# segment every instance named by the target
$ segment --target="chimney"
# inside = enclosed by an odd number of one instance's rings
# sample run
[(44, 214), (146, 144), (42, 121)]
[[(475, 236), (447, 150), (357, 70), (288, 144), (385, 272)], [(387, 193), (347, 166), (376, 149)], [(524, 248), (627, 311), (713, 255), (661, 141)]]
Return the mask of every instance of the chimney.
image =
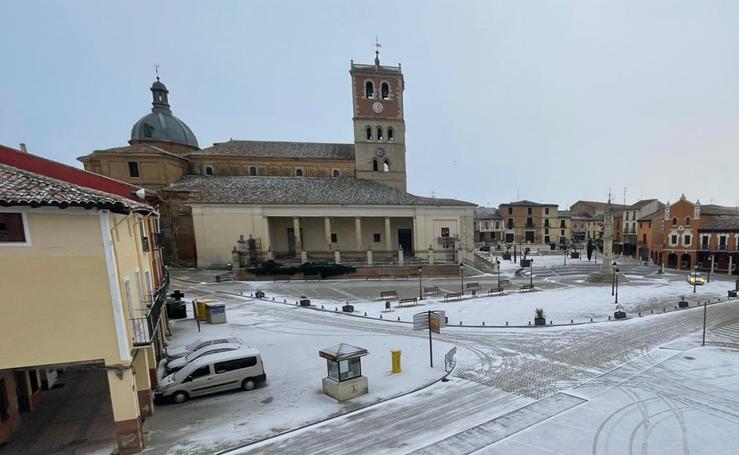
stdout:
[(20, 143), (19, 145), (21, 153), (28, 153), (27, 147), (25, 143)]

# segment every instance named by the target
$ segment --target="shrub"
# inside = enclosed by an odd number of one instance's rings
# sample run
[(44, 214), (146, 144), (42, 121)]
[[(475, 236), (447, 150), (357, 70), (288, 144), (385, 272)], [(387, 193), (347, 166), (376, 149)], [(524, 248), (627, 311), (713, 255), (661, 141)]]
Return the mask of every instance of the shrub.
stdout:
[(535, 317), (540, 319), (544, 319), (545, 318), (545, 314), (543, 309), (541, 308), (536, 308), (535, 311)]

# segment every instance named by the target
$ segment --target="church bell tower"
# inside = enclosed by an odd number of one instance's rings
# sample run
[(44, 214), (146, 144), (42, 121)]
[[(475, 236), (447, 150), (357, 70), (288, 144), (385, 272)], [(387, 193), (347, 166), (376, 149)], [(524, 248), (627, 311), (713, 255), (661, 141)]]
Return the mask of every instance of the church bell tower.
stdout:
[(403, 99), (404, 81), (400, 66), (381, 66), (379, 59), (379, 45), (373, 65), (351, 63), (350, 75), (352, 79), (354, 136), (356, 178), (374, 180), (406, 192), (405, 133), (405, 126), (403, 110)]

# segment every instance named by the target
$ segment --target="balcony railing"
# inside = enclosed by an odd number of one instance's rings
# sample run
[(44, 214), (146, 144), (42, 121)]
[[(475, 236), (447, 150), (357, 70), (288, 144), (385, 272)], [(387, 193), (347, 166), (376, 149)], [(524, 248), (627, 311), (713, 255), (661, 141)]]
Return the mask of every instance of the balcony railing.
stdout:
[(142, 248), (144, 252), (149, 252), (150, 250), (149, 239), (146, 237), (142, 237)]
[(138, 347), (147, 346), (151, 344), (156, 336), (156, 330), (159, 324), (162, 309), (165, 303), (169, 285), (169, 278), (168, 273), (166, 270), (159, 287), (150, 298), (150, 302), (147, 305), (146, 315), (142, 317), (136, 317), (130, 318), (131, 330), (131, 334), (134, 347)]

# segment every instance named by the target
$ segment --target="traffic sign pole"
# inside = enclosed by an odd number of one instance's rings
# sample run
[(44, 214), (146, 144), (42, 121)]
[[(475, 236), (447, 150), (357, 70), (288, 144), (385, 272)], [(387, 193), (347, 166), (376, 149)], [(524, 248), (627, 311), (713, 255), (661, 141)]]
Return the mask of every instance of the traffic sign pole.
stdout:
[(431, 317), (432, 313), (430, 309), (428, 312), (428, 318), (429, 340), (429, 347), (430, 361), (430, 365), (433, 369), (433, 359), (432, 338)]

